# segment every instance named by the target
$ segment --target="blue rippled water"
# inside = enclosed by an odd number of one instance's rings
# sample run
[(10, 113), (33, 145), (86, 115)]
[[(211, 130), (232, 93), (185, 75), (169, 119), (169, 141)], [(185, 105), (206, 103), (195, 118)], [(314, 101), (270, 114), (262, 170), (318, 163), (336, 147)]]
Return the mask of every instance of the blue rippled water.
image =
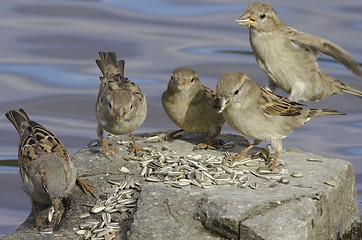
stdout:
[[(1, 43), (0, 48), (0, 160), (16, 159), (18, 136), (14, 128), (4, 117), (4, 113), (12, 108), (25, 107), (32, 117), (54, 131), (73, 153), (82, 148), (95, 138), (96, 120), (94, 114), (94, 106), (99, 83), (99, 71), (94, 61), (98, 56), (98, 51), (113, 51), (126, 60), (126, 75), (142, 87), (148, 99), (148, 117), (138, 132), (162, 130), (175, 128), (162, 109), (160, 98), (173, 69), (180, 66), (192, 67), (197, 71), (203, 83), (213, 89), (220, 76), (227, 71), (244, 71), (261, 85), (265, 85), (266, 76), (258, 67), (249, 47), (247, 28), (240, 28), (235, 22), (246, 6), (245, 2), (230, 0), (226, 1), (184, 0), (121, 0), (85, 0), (81, 1), (51, 0), (17, 1), (3, 0), (0, 12)], [(291, 134), (284, 142), (285, 147), (295, 147), (308, 151), (350, 161), (355, 168), (360, 207), (362, 207), (362, 100), (346, 94), (342, 96), (334, 96), (316, 103), (308, 103), (309, 107), (328, 108), (344, 111), (347, 115), (316, 119)], [(277, 10), (284, 22), (300, 30), (322, 36), (343, 46), (357, 62), (362, 62), (362, 49), (359, 39), (362, 39), (361, 6), (360, 0), (342, 1), (302, 1), (281, 2), (269, 1)], [(0, 167), (0, 236), (15, 230), (24, 220), (30, 212), (30, 200), (22, 191), (17, 167)], [(341, 65), (322, 55), (320, 65), (328, 73), (348, 84), (362, 89), (362, 80), (356, 77)], [(230, 128), (225, 127), (224, 132), (233, 132)]]

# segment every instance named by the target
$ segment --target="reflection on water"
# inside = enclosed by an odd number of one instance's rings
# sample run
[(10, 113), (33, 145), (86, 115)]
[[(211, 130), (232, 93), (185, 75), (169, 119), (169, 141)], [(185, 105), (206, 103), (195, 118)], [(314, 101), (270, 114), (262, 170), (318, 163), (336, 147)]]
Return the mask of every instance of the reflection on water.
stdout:
[[(99, 71), (94, 61), (98, 56), (98, 51), (113, 51), (126, 60), (126, 76), (141, 86), (147, 97), (149, 109), (147, 119), (138, 132), (162, 130), (175, 128), (162, 109), (160, 98), (173, 69), (182, 66), (195, 68), (204, 84), (214, 89), (220, 76), (227, 71), (244, 71), (261, 85), (265, 85), (266, 76), (258, 67), (249, 45), (247, 28), (238, 27), (235, 21), (245, 8), (245, 4), (235, 0), (219, 1), (156, 0), (124, 1), (109, 0), (99, 1), (36, 0), (32, 2), (3, 0), (0, 10), (0, 26), (2, 33), (0, 63), (0, 160), (17, 159), (18, 135), (13, 127), (4, 117), (4, 113), (12, 108), (25, 107), (32, 119), (39, 122), (57, 134), (73, 154), (96, 137), (96, 123), (94, 108), (99, 82)], [(334, 96), (316, 103), (306, 103), (309, 107), (334, 109), (345, 112), (347, 116), (336, 116), (314, 119), (304, 127), (295, 131), (283, 142), (286, 147), (297, 147), (304, 150), (351, 161), (355, 169), (358, 194), (362, 197), (362, 145), (361, 141), (362, 127), (361, 99), (347, 94), (341, 96)], [(337, 2), (328, 2), (328, 7), (319, 1), (289, 2), (270, 1), (285, 22), (303, 31), (322, 36), (335, 42), (346, 48), (358, 62), (362, 62), (362, 50), (358, 39), (362, 39), (360, 11), (360, 0), (352, 0), (347, 3)], [(0, 167), (0, 235), (13, 231), (30, 213), (30, 201), (21, 188), (20, 177), (16, 167)], [(320, 65), (328, 73), (348, 84), (362, 89), (362, 80), (356, 77), (340, 64), (322, 55)], [(226, 125), (222, 132), (233, 133)]]
[[(209, 2), (205, 8), (205, 1), (181, 1), (159, 0), (155, 0), (151, 1), (147, 0), (138, 0), (136, 5), (133, 0), (124, 0), (120, 1), (114, 0), (103, 0), (104, 3), (108, 4), (108, 3), (122, 8), (126, 8), (133, 11), (141, 12), (154, 15), (162, 15), (170, 17), (175, 16), (203, 15), (216, 14), (222, 13), (229, 12), (237, 8), (241, 9), (243, 5), (239, 3), (227, 4), (220, 2)], [(163, 6), (161, 7), (154, 7), (157, 6)]]
[(89, 74), (80, 76), (79, 78), (79, 74), (75, 74), (71, 72), (72, 66), (59, 65), (31, 64), (0, 64), (0, 72), (8, 74), (14, 74), (28, 76), (32, 76), (35, 80), (40, 82), (44, 84), (49, 84), (55, 86), (53, 87), (61, 86), (69, 88), (94, 88), (99, 86), (99, 82), (95, 81), (88, 81), (94, 77)]

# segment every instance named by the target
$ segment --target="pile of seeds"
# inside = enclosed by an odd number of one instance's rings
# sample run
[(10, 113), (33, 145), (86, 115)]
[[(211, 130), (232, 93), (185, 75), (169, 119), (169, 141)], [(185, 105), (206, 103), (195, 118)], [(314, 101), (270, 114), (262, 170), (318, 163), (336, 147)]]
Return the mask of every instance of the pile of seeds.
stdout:
[[(271, 187), (275, 186), (279, 183), (287, 184), (289, 181), (283, 176), (287, 170), (283, 169), (277, 174), (272, 174), (267, 170), (259, 170), (261, 166), (265, 166), (264, 158), (256, 157), (246, 158), (240, 161), (234, 161), (226, 160), (225, 155), (213, 156), (204, 154), (180, 155), (173, 151), (169, 151), (167, 147), (163, 146), (158, 151), (154, 146), (149, 148), (144, 149), (140, 156), (124, 156), (123, 158), (128, 161), (138, 161), (141, 168), (139, 175), (149, 182), (162, 182), (167, 185), (177, 188), (192, 185), (204, 188), (208, 188), (214, 185), (219, 185), (236, 184), (241, 187), (249, 187), (255, 190), (259, 185), (255, 182), (251, 181), (255, 177), (272, 181)], [(233, 143), (226, 143), (225, 146), (229, 146)]]
[[(84, 239), (90, 239), (94, 240), (103, 239), (113, 239), (116, 234), (120, 230), (121, 224), (115, 214), (120, 214), (121, 221), (127, 221), (132, 214), (134, 213), (140, 190), (140, 185), (127, 175), (124, 181), (112, 180), (108, 180), (108, 182), (112, 186), (104, 190), (108, 197), (102, 201), (98, 200), (95, 205), (86, 205), (91, 207), (91, 211), (80, 215), (80, 218), (92, 218), (92, 220), (80, 224), (79, 228), (75, 229), (77, 234), (83, 235)], [(93, 216), (101, 219), (98, 220), (94, 220)]]

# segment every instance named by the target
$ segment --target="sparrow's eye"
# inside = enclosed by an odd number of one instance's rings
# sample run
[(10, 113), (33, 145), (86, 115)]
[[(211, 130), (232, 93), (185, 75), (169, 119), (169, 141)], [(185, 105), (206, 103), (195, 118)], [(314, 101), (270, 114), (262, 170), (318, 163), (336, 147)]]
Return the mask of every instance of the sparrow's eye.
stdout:
[(235, 95), (239, 94), (239, 89), (235, 91), (234, 94)]
[(174, 77), (172, 75), (170, 79), (172, 82), (174, 79)]
[(267, 16), (265, 14), (261, 14), (260, 17), (262, 19), (263, 19)]
[(108, 108), (111, 109), (112, 109), (112, 103), (110, 101), (108, 104)]
[(134, 105), (130, 105), (130, 110), (132, 110), (133, 106)]
[(195, 78), (192, 78), (191, 81), (192, 84), (195, 80)]

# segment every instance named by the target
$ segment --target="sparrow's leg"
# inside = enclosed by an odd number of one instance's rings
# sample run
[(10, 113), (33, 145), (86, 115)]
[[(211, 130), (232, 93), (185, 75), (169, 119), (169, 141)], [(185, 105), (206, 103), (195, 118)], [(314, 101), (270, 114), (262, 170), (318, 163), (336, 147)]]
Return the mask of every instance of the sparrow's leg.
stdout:
[(256, 146), (261, 143), (261, 140), (254, 140), (254, 143), (249, 145), (249, 146), (242, 150), (232, 158), (235, 158), (232, 160), (242, 160), (248, 158), (249, 158), (252, 156), (247, 152)]
[(55, 224), (59, 224), (61, 220), (62, 216), (60, 209), (61, 209), (61, 199), (55, 198), (56, 199), (52, 199), (52, 205), (54, 209), (55, 219)]
[(204, 149), (216, 149), (212, 145), (214, 141), (214, 138), (220, 135), (221, 129), (221, 127), (219, 126), (212, 126), (209, 128), (208, 137), (201, 143), (197, 144), (193, 150)]
[(32, 201), (32, 211), (34, 215), (35, 223), (35, 227), (36, 225), (37, 230), (40, 230), (39, 231), (44, 229), (48, 227), (48, 225), (43, 222), (39, 213), (40, 209), (39, 209), (40, 207), (38, 203), (34, 201)]
[(130, 146), (130, 152), (135, 154), (135, 156), (137, 156), (140, 150), (141, 152), (143, 149), (139, 147), (136, 141), (133, 133), (130, 134), (130, 135), (132, 142)]
[(108, 144), (108, 140), (103, 137), (103, 130), (98, 123), (97, 130), (97, 134), (100, 139), (103, 151), (106, 156), (114, 156), (115, 153), (114, 152), (109, 146)]
[(276, 153), (269, 153), (269, 157), (270, 163), (267, 165), (267, 169), (273, 172), (274, 172), (275, 169), (277, 165), (277, 160), (279, 156), (279, 152), (274, 152)]
[(267, 169), (268, 169), (273, 172), (275, 169), (277, 165), (277, 160), (279, 156), (279, 154), (282, 149), (282, 140), (281, 138), (277, 138), (275, 139), (271, 139), (271, 149), (269, 149), (268, 158), (269, 161), (270, 159), (270, 163), (267, 165)]

